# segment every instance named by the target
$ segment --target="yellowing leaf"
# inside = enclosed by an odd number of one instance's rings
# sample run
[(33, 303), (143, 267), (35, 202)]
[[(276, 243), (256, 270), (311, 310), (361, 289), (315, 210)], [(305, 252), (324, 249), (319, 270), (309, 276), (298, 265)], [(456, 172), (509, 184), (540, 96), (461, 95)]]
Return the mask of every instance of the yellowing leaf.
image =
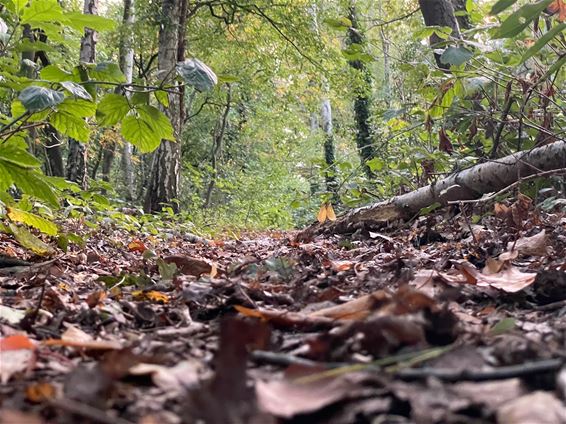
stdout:
[(327, 213), (326, 204), (323, 204), (319, 210), (317, 217), (318, 222), (322, 224), (323, 223), (326, 221), (327, 217)]
[(336, 221), (336, 216), (333, 208), (331, 203), (327, 203), (326, 206), (326, 211), (327, 219), (331, 221)]
[(17, 226), (13, 224), (9, 224), (10, 231), (11, 231), (17, 241), (24, 247), (32, 251), (37, 254), (42, 256), (47, 255), (53, 252), (52, 248), (30, 232), (26, 228)]
[(54, 236), (58, 234), (58, 229), (56, 225), (52, 222), (46, 219), (32, 213), (24, 211), (19, 209), (8, 207), (6, 212), (11, 221), (23, 223), (29, 226), (33, 227), (46, 234)]

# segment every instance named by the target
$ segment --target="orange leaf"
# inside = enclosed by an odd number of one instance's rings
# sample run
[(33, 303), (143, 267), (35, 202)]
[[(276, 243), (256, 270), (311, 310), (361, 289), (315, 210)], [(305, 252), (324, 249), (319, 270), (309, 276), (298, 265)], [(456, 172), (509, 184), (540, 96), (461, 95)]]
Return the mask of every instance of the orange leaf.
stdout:
[(128, 244), (128, 249), (132, 252), (138, 252), (142, 253), (147, 250), (146, 246), (144, 244), (141, 240), (137, 239), (135, 239)]
[(319, 210), (317, 217), (318, 222), (322, 224), (323, 223), (326, 221), (327, 217), (327, 211), (326, 204), (323, 204)]
[(326, 206), (326, 211), (327, 219), (331, 221), (336, 221), (336, 216), (331, 203), (327, 203)]
[(558, 20), (563, 23), (566, 19), (566, 3), (562, 0), (556, 0), (548, 6), (547, 11), (551, 13), (552, 14), (554, 14), (558, 12)]
[(35, 383), (27, 386), (25, 391), (27, 400), (33, 403), (40, 403), (47, 400), (53, 399), (56, 395), (56, 389), (52, 384), (43, 382), (45, 383)]
[(31, 350), (35, 349), (35, 345), (26, 335), (22, 334), (18, 334), (10, 336), (0, 339), (0, 351), (27, 349)]
[(158, 303), (160, 302), (164, 304), (168, 303), (170, 299), (168, 295), (158, 291), (150, 291), (144, 292), (139, 290), (132, 292), (132, 294), (136, 300), (146, 300)]

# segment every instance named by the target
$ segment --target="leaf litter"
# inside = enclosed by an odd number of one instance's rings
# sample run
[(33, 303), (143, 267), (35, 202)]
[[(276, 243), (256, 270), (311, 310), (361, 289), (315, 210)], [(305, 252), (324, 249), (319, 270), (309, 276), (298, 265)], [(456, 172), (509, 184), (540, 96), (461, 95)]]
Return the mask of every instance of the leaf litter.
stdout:
[(495, 212), (472, 226), (460, 215), (448, 218), (439, 214), (418, 218), (403, 228), (358, 229), (354, 234), (306, 239), (297, 232), (260, 233), (239, 239), (213, 240), (131, 234), (115, 229), (72, 229), (89, 240), (85, 247), (71, 246), (66, 254), (49, 258), (32, 256), (8, 238), (0, 241), (6, 259), (0, 273), (1, 422), (66, 423), (80, 422), (162, 424), (205, 423), (474, 423), (565, 422), (566, 270), (566, 215), (538, 212), (522, 198), (513, 205), (497, 204)]

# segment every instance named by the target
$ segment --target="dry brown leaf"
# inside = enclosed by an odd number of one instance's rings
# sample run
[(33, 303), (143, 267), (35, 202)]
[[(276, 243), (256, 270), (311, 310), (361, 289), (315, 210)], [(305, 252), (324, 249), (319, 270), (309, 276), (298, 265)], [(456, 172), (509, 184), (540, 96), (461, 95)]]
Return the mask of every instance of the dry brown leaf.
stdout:
[(322, 224), (323, 223), (325, 222), (327, 218), (327, 213), (326, 206), (324, 203), (320, 208), (317, 214), (317, 218), (318, 222)]
[(38, 382), (27, 386), (25, 391), (27, 400), (33, 403), (40, 403), (52, 399), (56, 397), (56, 388), (51, 383), (43, 382)]
[(249, 317), (258, 318), (262, 320), (270, 322), (275, 328), (297, 328), (308, 329), (325, 328), (333, 326), (334, 320), (324, 317), (316, 317), (296, 312), (283, 311), (259, 309), (252, 309), (238, 305), (233, 306), (240, 314)]
[(552, 424), (563, 424), (566, 420), (566, 408), (561, 401), (549, 392), (537, 391), (505, 403), (497, 409), (497, 422), (500, 424), (537, 423)]
[(202, 259), (179, 255), (171, 255), (173, 256), (164, 257), (163, 261), (167, 263), (175, 263), (180, 273), (187, 275), (191, 275), (199, 278), (202, 275), (208, 275), (212, 277), (216, 276), (218, 272), (217, 266), (209, 261)]
[(465, 261), (461, 261), (456, 264), (457, 269), (467, 278), (468, 282), (479, 286), (496, 288), (507, 292), (514, 293), (522, 290), (532, 284), (536, 277), (536, 273), (525, 273), (520, 271), (516, 268), (511, 266), (494, 274), (483, 274), (469, 262)]
[(543, 256), (547, 255), (548, 251), (547, 240), (548, 239), (545, 230), (543, 230), (533, 236), (529, 237), (523, 237), (519, 239), (515, 242), (509, 242), (507, 246), (508, 252), (503, 253), (500, 257), (512, 251), (516, 251), (520, 254), (528, 256)]
[(82, 348), (90, 350), (108, 350), (121, 349), (122, 345), (118, 342), (114, 341), (96, 340), (91, 336), (75, 326), (69, 325), (66, 331), (62, 334), (61, 339), (49, 339), (44, 341), (43, 344), (50, 346), (62, 346)]
[(552, 14), (559, 12), (558, 13), (558, 20), (563, 23), (566, 19), (566, 3), (562, 0), (555, 0), (548, 6), (547, 10)]
[(255, 388), (259, 406), (262, 410), (278, 417), (286, 418), (290, 418), (296, 415), (315, 412), (327, 406), (344, 399), (350, 398), (353, 391), (359, 388), (357, 384), (344, 377), (341, 377), (333, 379), (319, 380), (310, 384), (298, 383), (287, 380), (261, 381), (257, 381)]
[(128, 244), (128, 249), (132, 252), (138, 252), (142, 253), (146, 251), (148, 249), (147, 248), (141, 240), (137, 239), (135, 239)]

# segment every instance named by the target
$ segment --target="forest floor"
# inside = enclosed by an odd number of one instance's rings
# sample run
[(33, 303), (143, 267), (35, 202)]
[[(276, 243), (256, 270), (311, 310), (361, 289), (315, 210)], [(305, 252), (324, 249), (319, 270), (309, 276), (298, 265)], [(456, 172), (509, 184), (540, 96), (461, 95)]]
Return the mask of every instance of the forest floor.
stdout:
[(556, 424), (566, 422), (566, 213), (537, 211), (523, 199), (506, 206), (498, 205), (496, 214), (487, 214), (475, 225), (462, 214), (437, 213), (400, 226), (346, 236), (320, 236), (306, 241), (293, 232), (253, 233), (238, 240), (199, 241), (174, 233), (158, 236), (136, 235), (108, 226), (91, 233), (87, 245), (48, 259), (31, 257), (7, 236), (0, 236), (2, 254), (34, 263), (0, 267), (0, 423), (138, 423), (142, 424), (207, 423), (499, 423)]

